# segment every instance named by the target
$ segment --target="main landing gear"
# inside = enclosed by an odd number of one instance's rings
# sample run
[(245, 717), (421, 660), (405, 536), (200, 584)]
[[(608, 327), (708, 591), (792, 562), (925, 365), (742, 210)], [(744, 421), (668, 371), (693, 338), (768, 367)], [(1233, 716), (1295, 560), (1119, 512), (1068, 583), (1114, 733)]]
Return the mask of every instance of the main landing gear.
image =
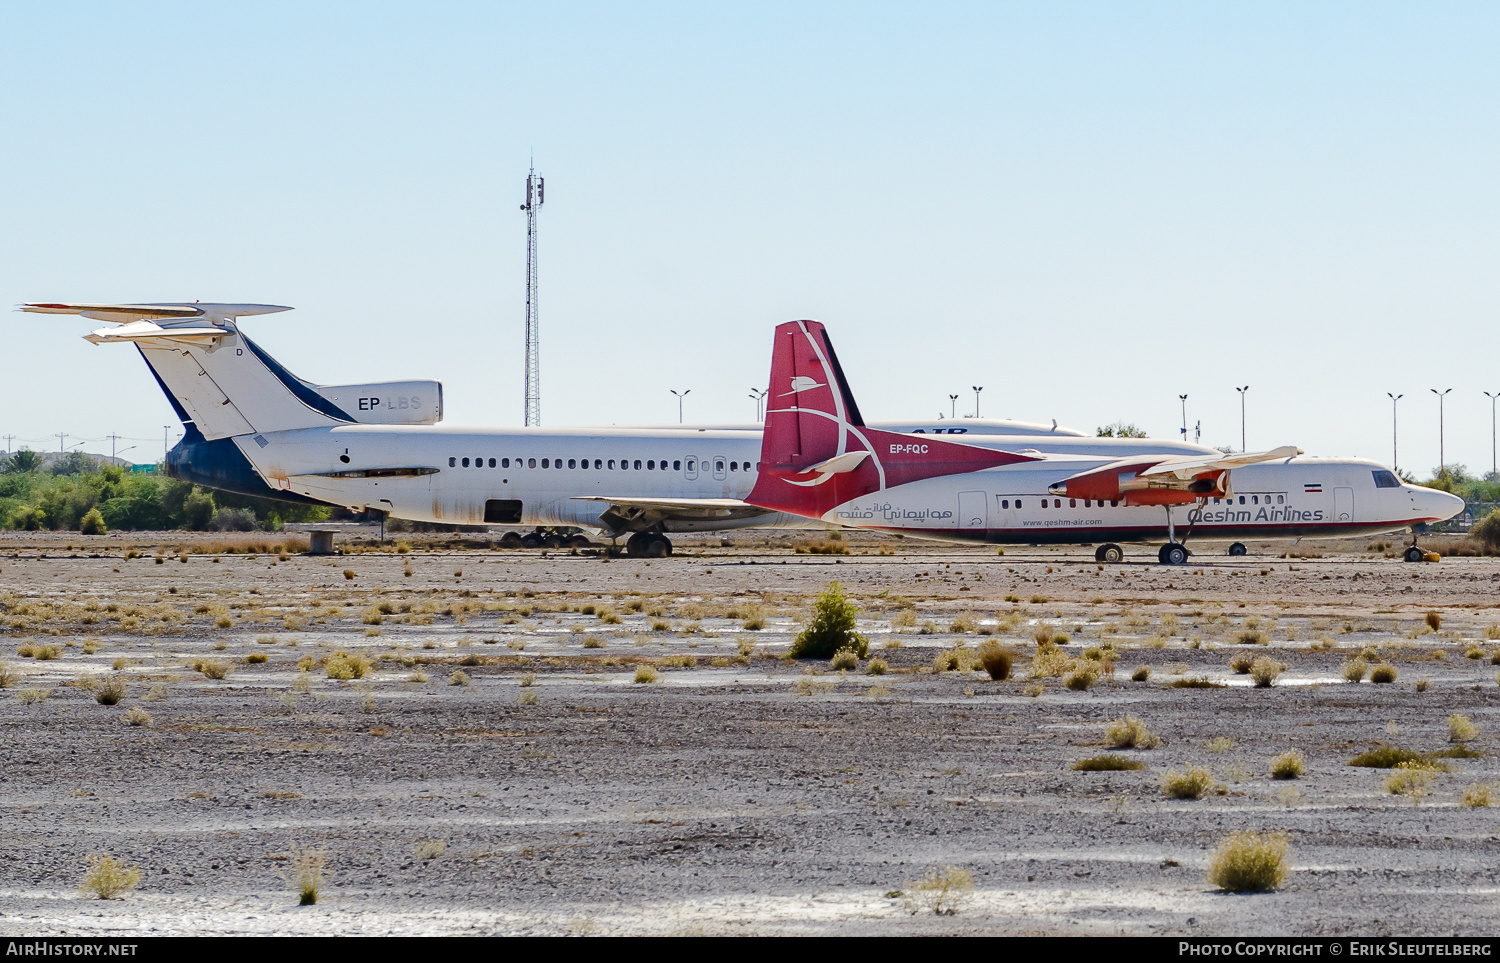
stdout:
[(626, 554), (633, 558), (660, 558), (672, 555), (672, 543), (664, 536), (657, 533), (644, 532), (633, 534), (626, 542)]
[(1161, 564), (1168, 565), (1185, 565), (1191, 554), (1184, 544), (1177, 542), (1172, 511), (1172, 506), (1166, 505), (1166, 510), (1168, 533), (1168, 542), (1159, 549), (1158, 557)]
[(559, 548), (570, 547), (579, 548), (588, 547), (592, 544), (586, 535), (579, 532), (560, 531), (537, 528), (536, 530), (523, 534), (507, 531), (500, 539), (500, 547), (509, 549), (518, 548), (534, 549), (539, 548)]

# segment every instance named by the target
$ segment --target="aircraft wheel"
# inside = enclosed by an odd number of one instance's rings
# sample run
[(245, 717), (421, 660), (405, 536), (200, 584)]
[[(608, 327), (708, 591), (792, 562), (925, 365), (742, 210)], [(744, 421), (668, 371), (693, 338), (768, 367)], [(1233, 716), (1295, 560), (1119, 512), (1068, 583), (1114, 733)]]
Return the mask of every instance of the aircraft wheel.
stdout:
[(561, 548), (564, 544), (564, 540), (561, 536), (554, 534), (549, 534), (543, 537), (542, 542), (545, 547), (552, 549)]
[(499, 544), (501, 548), (510, 549), (514, 549), (522, 547), (523, 541), (520, 535), (515, 532), (506, 532), (501, 536)]
[(567, 540), (567, 545), (574, 548), (585, 548), (593, 546), (590, 540), (586, 535), (580, 534), (576, 534)]
[(1159, 550), (1159, 559), (1162, 564), (1173, 565), (1181, 565), (1187, 562), (1189, 553), (1185, 546), (1178, 543), (1168, 543)]
[(1248, 552), (1247, 548), (1243, 543), (1235, 542), (1229, 546), (1227, 554), (1230, 556), (1246, 556)]
[(1404, 561), (1416, 563), (1424, 561), (1424, 554), (1423, 550), (1414, 545), (1409, 547), (1404, 551), (1403, 556)]
[(523, 548), (534, 549), (542, 547), (543, 543), (543, 539), (538, 533), (532, 532), (520, 537), (520, 542)]
[(645, 556), (645, 549), (651, 536), (644, 533), (634, 533), (627, 540), (625, 547), (625, 552), (628, 557), (637, 558)]
[(1118, 563), (1123, 561), (1123, 551), (1121, 547), (1113, 543), (1109, 543), (1097, 547), (1095, 555), (1096, 561), (1106, 563)]
[(651, 535), (645, 545), (645, 556), (651, 558), (660, 558), (669, 556), (672, 551), (672, 545), (668, 539), (660, 535)]

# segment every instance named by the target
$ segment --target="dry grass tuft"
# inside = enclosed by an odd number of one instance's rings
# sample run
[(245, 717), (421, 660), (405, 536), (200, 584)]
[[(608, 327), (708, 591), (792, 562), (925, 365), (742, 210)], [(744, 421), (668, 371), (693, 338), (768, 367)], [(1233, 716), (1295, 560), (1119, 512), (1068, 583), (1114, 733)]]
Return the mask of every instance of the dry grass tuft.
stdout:
[(1204, 676), (1178, 678), (1168, 685), (1172, 688), (1195, 689), (1213, 689), (1226, 688), (1226, 684), (1213, 681)]
[(1262, 892), (1275, 889), (1284, 883), (1290, 871), (1290, 858), (1292, 854), (1287, 834), (1279, 832), (1260, 833), (1246, 831), (1233, 833), (1221, 841), (1209, 860), (1208, 881), (1223, 890), (1230, 892)]
[(1341, 675), (1346, 682), (1353, 683), (1360, 683), (1368, 670), (1367, 664), (1362, 659), (1354, 659), (1345, 662), (1341, 670)]
[(859, 662), (859, 657), (853, 649), (845, 648), (837, 651), (830, 661), (830, 666), (835, 670), (857, 670)]
[(643, 665), (638, 667), (633, 678), (633, 682), (637, 684), (650, 684), (658, 682), (658, 675), (651, 667)]
[(1252, 664), (1250, 673), (1256, 687), (1272, 687), (1279, 676), (1286, 668), (1285, 664), (1265, 656), (1261, 656), (1255, 659)]
[(91, 684), (90, 688), (97, 702), (102, 705), (116, 705), (126, 696), (126, 685), (123, 677), (117, 675), (98, 679)]
[(101, 899), (112, 899), (130, 892), (139, 882), (142, 875), (139, 869), (121, 862), (108, 855), (89, 856), (90, 867), (85, 875), (80, 887), (81, 891)]
[(1150, 666), (1137, 666), (1132, 672), (1131, 677), (1132, 681), (1139, 682), (1144, 682), (1149, 680), (1151, 673)]
[(1487, 808), (1493, 804), (1494, 788), (1491, 784), (1483, 783), (1477, 783), (1465, 788), (1461, 798), (1461, 805), (1470, 808)]
[(1147, 766), (1141, 761), (1110, 754), (1105, 754), (1086, 758), (1075, 761), (1070, 766), (1071, 770), (1088, 772), (1103, 771), (1123, 771), (1144, 770)]
[(1456, 743), (1468, 742), (1478, 737), (1479, 731), (1470, 718), (1463, 714), (1455, 713), (1448, 718), (1449, 741)]
[(1233, 672), (1237, 674), (1248, 674), (1250, 671), (1255, 659), (1247, 654), (1240, 654), (1232, 657), (1230, 661), (1230, 667)]
[(442, 857), (446, 851), (446, 841), (442, 839), (424, 839), (415, 844), (414, 849), (415, 855), (421, 860), (430, 860)]
[(922, 879), (908, 884), (903, 900), (911, 913), (928, 912), (938, 915), (953, 915), (957, 913), (965, 899), (973, 892), (973, 878), (971, 872), (957, 867), (947, 866), (928, 871)]
[(230, 665), (226, 662), (218, 660), (205, 660), (196, 664), (195, 668), (205, 677), (209, 679), (222, 680), (226, 678), (230, 672)]
[(1305, 770), (1305, 761), (1302, 753), (1297, 750), (1291, 750), (1274, 758), (1270, 767), (1270, 774), (1273, 779), (1284, 780), (1301, 778)]
[(327, 678), (343, 681), (361, 679), (374, 670), (374, 664), (363, 654), (339, 650), (327, 659), (324, 666)]
[(1434, 776), (1432, 770), (1417, 762), (1404, 762), (1399, 764), (1385, 782), (1385, 788), (1390, 794), (1410, 797), (1414, 802), (1427, 794)]
[(519, 698), (519, 704), (523, 706), (533, 706), (539, 704), (539, 697), (536, 691), (523, 691)]
[(1106, 729), (1106, 740), (1112, 748), (1127, 748), (1152, 749), (1161, 746), (1161, 740), (1146, 727), (1137, 717), (1126, 715), (1120, 719), (1110, 722)]
[(1440, 614), (1435, 611), (1428, 611), (1425, 615), (1425, 623), (1431, 631), (1436, 632), (1441, 628), (1442, 620)]
[(1098, 679), (1097, 670), (1091, 666), (1082, 666), (1065, 675), (1063, 681), (1065, 686), (1072, 691), (1087, 691)]
[(1010, 677), (1014, 661), (1014, 653), (997, 642), (988, 641), (981, 645), (978, 651), (978, 661), (993, 681), (1004, 681)]
[(124, 714), (122, 718), (127, 725), (138, 727), (151, 727), (154, 721), (149, 712), (139, 706), (131, 706)]
[(291, 847), (292, 851), (289, 864), (292, 879), (299, 893), (299, 905), (313, 905), (317, 903), (322, 886), (324, 869), (326, 864), (326, 845), (321, 844), (316, 847), (304, 847), (294, 842)]
[(1349, 760), (1348, 765), (1355, 767), (1391, 769), (1406, 762), (1423, 760), (1424, 756), (1419, 752), (1387, 744), (1383, 744)]
[(455, 670), (449, 677), (447, 684), (451, 686), (455, 686), (466, 687), (471, 685), (471, 679), (469, 675), (462, 670)]
[(1213, 787), (1213, 777), (1207, 770), (1197, 767), (1189, 766), (1182, 772), (1167, 773), (1163, 781), (1163, 790), (1166, 795), (1175, 799), (1199, 799)]
[(889, 670), (888, 664), (882, 659), (878, 657), (870, 660), (867, 664), (866, 670), (867, 674), (878, 676), (886, 674)]
[(245, 664), (263, 664), (269, 662), (269, 656), (263, 653), (251, 653), (245, 657)]
[(1398, 673), (1396, 667), (1388, 663), (1381, 663), (1373, 668), (1370, 674), (1370, 682), (1380, 684), (1388, 684), (1396, 681)]

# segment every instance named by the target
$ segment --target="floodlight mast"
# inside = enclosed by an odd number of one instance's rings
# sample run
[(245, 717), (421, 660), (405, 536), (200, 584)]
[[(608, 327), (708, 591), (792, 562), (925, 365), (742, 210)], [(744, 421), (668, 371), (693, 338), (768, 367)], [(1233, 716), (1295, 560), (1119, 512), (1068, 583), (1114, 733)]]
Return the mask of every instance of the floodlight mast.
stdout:
[(544, 178), (537, 176), (533, 166), (528, 174), (526, 185), (526, 201), (520, 208), (527, 214), (527, 267), (525, 333), (525, 397), (524, 426), (540, 426), (539, 329), (537, 215), (544, 200)]

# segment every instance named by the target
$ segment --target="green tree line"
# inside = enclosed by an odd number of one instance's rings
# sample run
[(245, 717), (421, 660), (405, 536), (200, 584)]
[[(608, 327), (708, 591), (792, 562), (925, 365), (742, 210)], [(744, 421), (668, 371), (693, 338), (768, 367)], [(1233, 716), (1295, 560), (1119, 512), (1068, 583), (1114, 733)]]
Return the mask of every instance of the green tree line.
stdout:
[(166, 476), (130, 473), (117, 466), (102, 467), (87, 458), (62, 461), (45, 470), (24, 450), (0, 463), (0, 528), (33, 530), (70, 530), (94, 533), (104, 530), (275, 530), (286, 522), (323, 521), (332, 515), (329, 507), (301, 505), (207, 489)]

